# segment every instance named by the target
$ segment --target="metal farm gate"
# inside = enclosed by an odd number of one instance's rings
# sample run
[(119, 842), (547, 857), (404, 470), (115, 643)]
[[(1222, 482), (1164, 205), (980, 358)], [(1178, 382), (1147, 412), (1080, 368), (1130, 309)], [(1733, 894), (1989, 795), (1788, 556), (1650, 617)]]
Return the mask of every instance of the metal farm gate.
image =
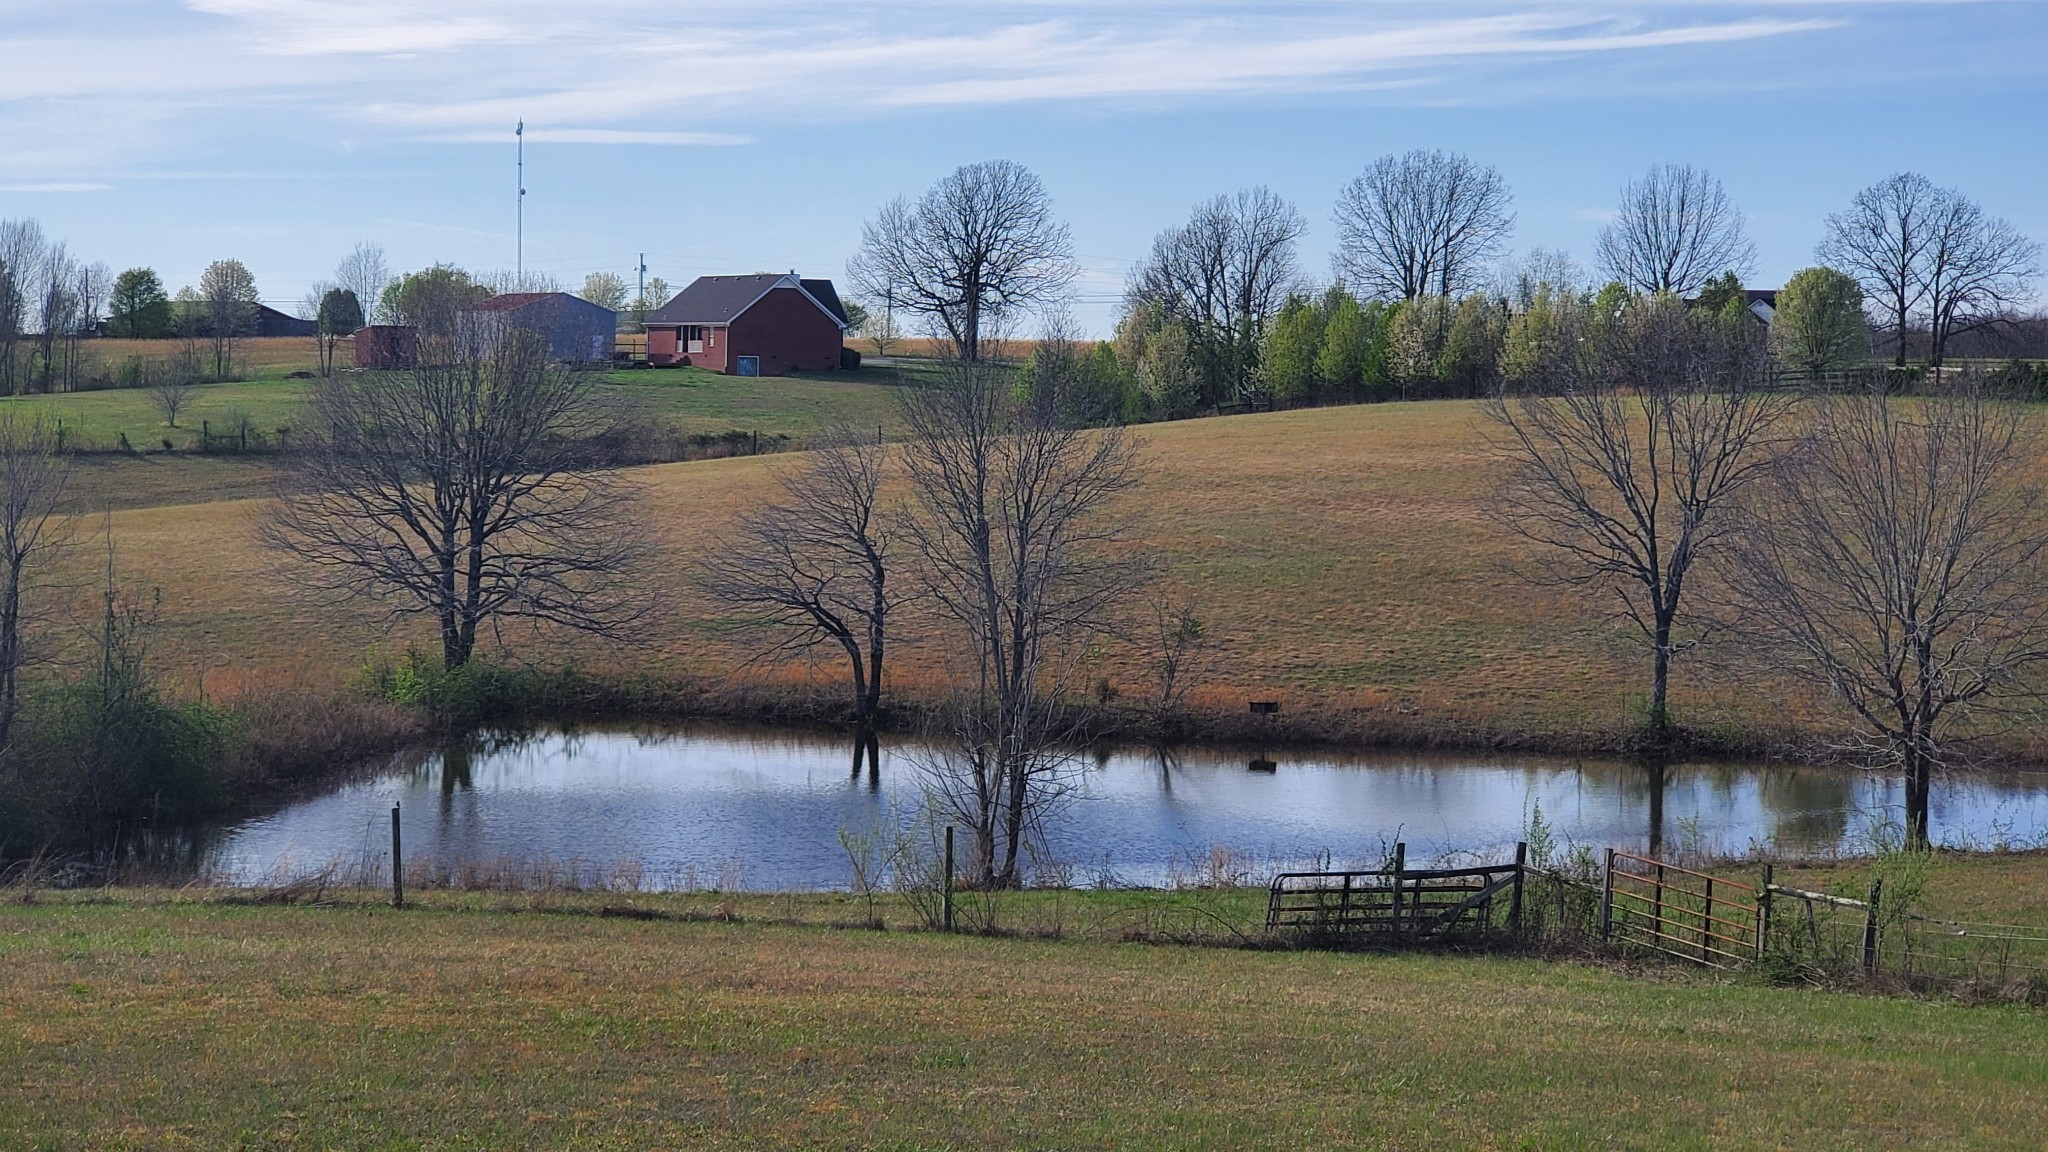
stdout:
[(1443, 939), (1519, 930), (1526, 873), (1526, 845), (1518, 845), (1515, 862), (1468, 868), (1410, 869), (1405, 866), (1405, 844), (1397, 844), (1391, 865), (1377, 870), (1288, 873), (1275, 876), (1270, 885), (1266, 927), (1269, 932), (1288, 931), (1323, 940), (1342, 938), (1363, 941)]
[(1607, 852), (1602, 894), (1601, 933), (1607, 939), (1709, 967), (1726, 968), (1747, 964), (1760, 957), (1767, 930), (1767, 903), (1761, 886), (1714, 876), (1655, 859), (1611, 849)]

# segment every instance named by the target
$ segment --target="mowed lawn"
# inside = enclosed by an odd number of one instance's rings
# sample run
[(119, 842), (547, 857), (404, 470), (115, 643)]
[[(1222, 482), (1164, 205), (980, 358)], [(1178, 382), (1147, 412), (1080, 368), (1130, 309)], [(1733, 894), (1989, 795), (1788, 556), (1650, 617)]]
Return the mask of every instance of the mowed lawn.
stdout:
[(2048, 1125), (2048, 1031), (2037, 1011), (1834, 995), (1673, 975), (1643, 977), (1544, 961), (1292, 953), (621, 919), (551, 913), (100, 904), (0, 907), (0, 1148), (307, 1147), (406, 1148), (1381, 1148), (1708, 1149), (2037, 1148)]
[[(166, 441), (180, 453), (201, 447), (207, 426), (217, 437), (246, 416), (265, 443), (275, 444), (278, 431), (301, 425), (308, 382), (288, 375), (317, 369), (317, 353), (311, 338), (265, 338), (244, 341), (237, 367), (248, 379), (193, 387), (175, 428), (167, 424), (148, 389), (131, 388), (0, 398), (0, 412), (42, 422), (53, 437), (61, 425), (69, 448), (103, 452), (117, 451), (124, 435), (130, 448), (141, 453), (162, 453)], [(605, 393), (638, 404), (647, 415), (678, 427), (686, 434), (738, 431), (803, 440), (840, 421), (867, 428), (897, 426), (896, 385), (924, 370), (914, 365), (776, 378), (729, 377), (690, 368), (604, 372)], [(106, 340), (90, 346), (103, 363), (117, 365), (133, 355), (156, 361), (176, 353), (176, 341)], [(337, 354), (337, 363), (350, 363), (346, 340)]]
[[(1628, 729), (1647, 682), (1647, 657), (1601, 602), (1564, 589), (1532, 587), (1509, 571), (1522, 547), (1485, 516), (1494, 472), (1471, 404), (1447, 402), (1351, 407), (1199, 420), (1140, 427), (1151, 474), (1127, 507), (1141, 542), (1161, 557), (1163, 587), (1193, 604), (1213, 641), (1195, 669), (1196, 703), (1220, 713), (1243, 713), (1247, 697), (1279, 699), (1289, 716), (1311, 711), (1338, 717), (1356, 736), (1421, 728), (1466, 741), (1533, 732), (1568, 739)], [(426, 636), (307, 598), (283, 558), (260, 551), (253, 536), (255, 501), (226, 500), (116, 512), (112, 521), (124, 575), (163, 594), (153, 648), (163, 667), (265, 677), (280, 667), (352, 671), (373, 643), (389, 655)], [(641, 468), (657, 540), (669, 558), (656, 577), (666, 617), (629, 645), (506, 633), (522, 657), (659, 674), (726, 675), (758, 655), (759, 640), (733, 633), (734, 616), (704, 599), (691, 582), (692, 558), (711, 550), (739, 512), (773, 495), (773, 473), (801, 462), (789, 454)], [(1708, 678), (1697, 664), (1680, 663), (1674, 700), (1684, 722), (1741, 731), (1783, 727), (1803, 719), (1795, 698), (1780, 687)], [(1089, 673), (1131, 700), (1155, 690), (1143, 626), (1126, 644), (1103, 647)], [(945, 646), (905, 642), (894, 656), (898, 689), (915, 692), (946, 677)], [(805, 675), (837, 676), (837, 666), (823, 656)]]

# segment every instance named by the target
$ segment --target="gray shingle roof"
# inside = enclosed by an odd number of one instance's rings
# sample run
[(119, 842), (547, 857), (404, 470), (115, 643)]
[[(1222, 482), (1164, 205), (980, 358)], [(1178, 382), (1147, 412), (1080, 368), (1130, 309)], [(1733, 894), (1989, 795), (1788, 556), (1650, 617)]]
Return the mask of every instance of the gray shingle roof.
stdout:
[[(671, 300), (648, 315), (645, 323), (657, 325), (716, 325), (729, 323), (774, 287), (791, 277), (785, 274), (761, 274), (699, 277)], [(829, 280), (798, 280), (804, 290), (843, 325), (845, 321), (843, 310)]]
[(800, 280), (802, 288), (829, 311), (834, 314), (843, 326), (847, 324), (846, 313), (832, 282), (828, 279), (807, 279)]

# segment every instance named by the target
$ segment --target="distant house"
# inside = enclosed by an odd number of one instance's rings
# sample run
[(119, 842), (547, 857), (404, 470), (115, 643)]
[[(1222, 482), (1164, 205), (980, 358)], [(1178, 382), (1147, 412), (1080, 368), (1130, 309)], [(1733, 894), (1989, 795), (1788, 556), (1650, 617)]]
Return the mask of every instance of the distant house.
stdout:
[(781, 375), (794, 371), (839, 369), (848, 321), (831, 280), (764, 273), (750, 275), (701, 277), (645, 319), (648, 362), (655, 365), (690, 365), (734, 376)]
[(520, 330), (540, 336), (545, 342), (553, 360), (572, 363), (608, 362), (612, 359), (617, 327), (616, 315), (610, 310), (565, 292), (509, 293), (495, 296), (457, 314), (457, 334), (467, 347), (490, 348), (509, 331)]
[(354, 366), (359, 369), (392, 369), (412, 367), (418, 360), (418, 342), (416, 329), (407, 325), (373, 325), (358, 329), (353, 335), (352, 348)]
[(256, 317), (251, 327), (253, 335), (261, 337), (305, 337), (318, 335), (318, 323), (314, 320), (302, 319), (265, 305), (259, 304)]
[(1759, 320), (1767, 328), (1774, 321), (1776, 290), (1744, 290), (1745, 309)]

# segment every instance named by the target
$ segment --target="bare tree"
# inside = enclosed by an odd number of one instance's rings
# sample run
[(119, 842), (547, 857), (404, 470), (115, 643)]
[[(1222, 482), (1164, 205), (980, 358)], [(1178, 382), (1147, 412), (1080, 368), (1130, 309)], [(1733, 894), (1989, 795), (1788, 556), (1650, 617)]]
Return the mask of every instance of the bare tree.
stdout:
[(36, 325), (36, 358), (40, 377), (39, 390), (45, 393), (53, 392), (58, 348), (62, 345), (75, 324), (79, 305), (77, 290), (78, 265), (70, 256), (66, 246), (60, 242), (49, 245), (37, 270), (34, 321)]
[(392, 323), (392, 318), (381, 314), (381, 303), (385, 289), (394, 279), (381, 246), (367, 240), (356, 245), (337, 267), (334, 276), (335, 283), (354, 292), (368, 323)]
[(867, 338), (873, 347), (876, 356), (886, 356), (890, 348), (901, 340), (901, 332), (894, 315), (893, 300), (868, 304), (865, 320), (860, 326), (860, 334)]
[(1571, 330), (1549, 346), (1557, 350), (1526, 376), (1533, 393), (1498, 397), (1486, 405), (1492, 448), (1508, 465), (1493, 506), (1508, 530), (1539, 547), (1530, 576), (1541, 582), (1584, 587), (1615, 598), (1621, 611), (1652, 648), (1652, 674), (1647, 721), (1649, 736), (1661, 745), (1669, 736), (1668, 685), (1671, 658), (1700, 639), (1684, 598), (1697, 563), (1722, 542), (1731, 525), (1731, 504), (1767, 465), (1790, 399), (1772, 389), (1768, 361), (1754, 327), (1696, 314), (1672, 299), (1641, 300), (1619, 318), (1596, 324), (1583, 310), (1567, 311), (1559, 322)]
[(1156, 238), (1148, 260), (1132, 269), (1125, 296), (1134, 305), (1147, 302), (1188, 327), (1203, 367), (1209, 400), (1248, 398), (1256, 386), (1258, 355), (1268, 323), (1300, 281), (1294, 245), (1305, 230), (1305, 221), (1291, 203), (1262, 186), (1198, 204), (1187, 223), (1167, 229)]
[(1926, 294), (1924, 269), (1933, 227), (1930, 220), (1940, 214), (1945, 194), (1923, 175), (1901, 172), (1860, 191), (1846, 210), (1827, 217), (1827, 234), (1815, 253), (1823, 263), (1855, 277), (1885, 325), (1894, 333), (1896, 365), (1906, 365), (1909, 327)]
[(952, 343), (955, 357), (970, 364), (981, 359), (985, 334), (1018, 313), (1056, 299), (1076, 276), (1068, 229), (1053, 219), (1051, 201), (1035, 173), (1011, 161), (994, 160), (961, 167), (934, 186), (914, 203), (898, 198), (863, 225), (861, 249), (847, 267), (854, 286), (866, 298), (891, 300), (894, 308), (923, 318)]
[(2003, 319), (2025, 296), (2041, 249), (2008, 221), (1989, 216), (1976, 204), (1956, 191), (1948, 192), (1925, 254), (1925, 281), (1930, 363), (1940, 368), (1950, 337)]
[(1746, 236), (1741, 214), (1716, 177), (1692, 165), (1654, 165), (1643, 178), (1624, 185), (1613, 221), (1600, 232), (1596, 248), (1603, 273), (1635, 292), (1692, 296), (1713, 278), (1724, 273), (1749, 274), (1755, 262), (1755, 249)]
[(2002, 319), (2022, 300), (2039, 255), (2040, 247), (2005, 220), (1992, 217), (1957, 190), (1940, 188), (1918, 173), (1898, 173), (1858, 193), (1849, 208), (1827, 218), (1827, 235), (1816, 251), (1822, 261), (1855, 277), (1893, 338), (1895, 363), (1903, 367), (1908, 361), (1910, 337), (1916, 323), (1927, 328), (1929, 362), (1940, 367), (1950, 338)]
[(639, 594), (650, 551), (635, 488), (604, 468), (591, 443), (623, 430), (629, 416), (609, 403), (595, 374), (560, 371), (537, 339), (507, 339), (489, 354), (457, 358), (404, 373), (365, 373), (324, 378), (312, 390), (303, 449), (289, 457), (260, 531), (265, 542), (303, 561), (315, 587), (356, 601), (381, 605), (391, 616), (426, 615), (439, 626), (445, 667), (453, 669), (472, 658), (480, 629), (507, 619), (546, 623), (606, 636), (620, 636), (649, 610)]
[(154, 367), (150, 370), (154, 378), (149, 385), (148, 392), (151, 404), (164, 419), (167, 426), (176, 429), (178, 414), (188, 406), (195, 390), (191, 376), (181, 370), (182, 365), (175, 365)]
[(33, 219), (0, 220), (0, 392), (11, 395), (22, 391), (26, 385), (18, 352), (22, 339), (29, 333), (31, 310), (38, 295), (37, 280), (45, 258), (46, 243), (40, 225)]
[(1215, 645), (1208, 626), (1196, 613), (1190, 601), (1161, 591), (1152, 601), (1150, 611), (1156, 661), (1154, 669), (1157, 694), (1152, 706), (1154, 724), (1161, 738), (1170, 738), (1176, 734), (1186, 693), (1195, 675), (1203, 669)]
[(1499, 270), (1494, 293), (1518, 310), (1525, 311), (1533, 306), (1539, 296), (1556, 297), (1575, 297), (1587, 289), (1585, 271), (1567, 251), (1539, 248), (1531, 249)]
[(958, 711), (928, 767), (936, 802), (973, 831), (971, 871), (982, 886), (1017, 885), (1019, 852), (1037, 822), (1058, 798), (1077, 730), (1071, 693), (1085, 642), (1107, 629), (1111, 611), (1143, 574), (1127, 554), (1128, 535), (1114, 505), (1139, 479), (1138, 445), (1120, 429), (1086, 432), (1036, 418), (1030, 405), (1019, 403), (1010, 373), (985, 364), (957, 363), (945, 383), (906, 395), (903, 411), (911, 434), (904, 454), (915, 503), (905, 536), (917, 555), (924, 594), (956, 634), (966, 667)]
[(1362, 295), (1411, 300), (1427, 295), (1454, 296), (1480, 284), (1513, 229), (1512, 196), (1500, 172), (1456, 153), (1418, 150), (1381, 157), (1341, 190), (1334, 213), (1338, 241), (1333, 263), (1336, 276)]
[(2048, 510), (2040, 483), (2044, 463), (2038, 418), (2021, 404), (1999, 401), (1969, 384), (1950, 394), (1908, 401), (1878, 392), (1821, 400), (1809, 427), (1754, 491), (1743, 530), (1726, 556), (1733, 622), (1771, 665), (1830, 694), (1852, 713), (1862, 731), (1857, 746), (1875, 763), (1904, 773), (1909, 837), (1925, 846), (1931, 775), (1959, 755), (1957, 729), (1995, 716), (2001, 705), (2036, 694), (2038, 668), (2048, 662)]
[(0, 413), (0, 756), (6, 755), (19, 709), (19, 676), (28, 659), (24, 637), (25, 597), (37, 573), (70, 539), (57, 512), (66, 492), (70, 465), (55, 453), (38, 424), (20, 424), (12, 413)]
[(878, 433), (841, 428), (827, 434), (802, 466), (778, 476), (782, 498), (743, 515), (736, 529), (706, 559), (702, 576), (705, 589), (723, 602), (758, 613), (755, 623), (785, 632), (789, 636), (774, 651), (804, 651), (820, 645), (837, 645), (846, 654), (852, 682), (852, 709), (857, 728), (855, 772), (863, 749), (872, 756), (881, 701), (889, 619), (897, 595), (889, 582), (891, 537), (880, 494), (890, 452)]

